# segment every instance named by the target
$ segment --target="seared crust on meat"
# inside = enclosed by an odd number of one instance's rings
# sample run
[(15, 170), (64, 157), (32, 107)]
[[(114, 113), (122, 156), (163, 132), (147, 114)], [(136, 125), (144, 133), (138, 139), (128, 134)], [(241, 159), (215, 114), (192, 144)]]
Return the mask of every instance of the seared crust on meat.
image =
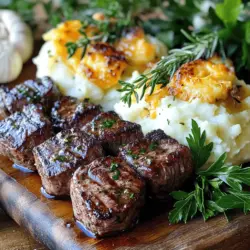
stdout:
[(87, 166), (79, 168), (75, 173), (71, 181), (71, 187), (70, 189), (74, 215), (77, 220), (84, 224), (87, 229), (97, 236), (104, 236), (124, 231), (132, 226), (137, 222), (140, 210), (140, 209), (144, 204), (144, 198), (145, 186), (143, 181), (136, 173), (133, 169), (129, 167), (127, 163), (118, 157), (112, 157), (108, 156), (96, 160)]
[(33, 148), (52, 136), (52, 127), (50, 121), (44, 116), (41, 105), (30, 104), (24, 107), (22, 112), (17, 112), (8, 117), (4, 120), (0, 122), (0, 154), (7, 156), (17, 164), (25, 167), (31, 170), (36, 170), (34, 163), (34, 158), (32, 152)]
[(150, 140), (153, 141), (158, 141), (162, 139), (169, 139), (176, 140), (170, 137), (171, 136), (166, 135), (164, 131), (160, 129), (156, 129), (158, 130), (154, 130), (148, 133), (145, 137), (145, 138)]
[(79, 167), (88, 164), (95, 159), (104, 155), (103, 150), (99, 142), (97, 141), (91, 136), (74, 128), (62, 131), (52, 138), (46, 141), (40, 145), (34, 148), (33, 152), (35, 157), (35, 161), (38, 172), (41, 177), (43, 186), (48, 194), (58, 196), (69, 195), (69, 190), (70, 180), (75, 170)]
[(5, 117), (17, 111), (22, 111), (23, 107), (28, 104), (35, 103), (42, 103), (44, 110), (50, 109), (53, 103), (58, 97), (59, 93), (56, 87), (52, 81), (49, 77), (45, 77), (35, 80), (28, 80), (16, 86), (10, 90), (8, 87), (0, 88), (0, 116)]
[(92, 121), (82, 128), (82, 130), (92, 135), (101, 142), (105, 150), (109, 153), (114, 154), (118, 154), (120, 145), (126, 144), (144, 136), (141, 130), (141, 126), (137, 124), (122, 120), (115, 112), (111, 111), (109, 112), (102, 113), (93, 119)]
[(191, 153), (189, 148), (180, 144), (175, 140), (162, 135), (159, 138), (159, 131), (152, 132), (146, 137), (152, 139), (143, 139), (127, 145), (119, 150), (121, 157), (127, 161), (138, 173), (141, 176), (147, 181), (149, 194), (152, 198), (162, 199), (166, 199), (169, 193), (174, 190), (178, 190), (191, 175), (193, 171), (193, 166)]
[(96, 116), (101, 113), (102, 109), (100, 105), (95, 105), (89, 102), (89, 100), (87, 99), (80, 101), (75, 98), (66, 96), (64, 96), (54, 104), (51, 114), (53, 125), (56, 129), (68, 129), (74, 127), (78, 125), (83, 126), (90, 121)]

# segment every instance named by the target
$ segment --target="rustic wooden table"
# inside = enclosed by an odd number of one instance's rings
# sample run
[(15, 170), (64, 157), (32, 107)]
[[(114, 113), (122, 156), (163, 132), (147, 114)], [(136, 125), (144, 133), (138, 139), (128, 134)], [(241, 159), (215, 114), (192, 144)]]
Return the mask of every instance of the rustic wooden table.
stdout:
[(46, 250), (46, 248), (42, 246), (42, 245), (38, 243), (31, 237), (29, 233), (24, 230), (24, 229), (19, 227), (10, 217), (5, 214), (1, 208), (0, 209), (0, 250)]

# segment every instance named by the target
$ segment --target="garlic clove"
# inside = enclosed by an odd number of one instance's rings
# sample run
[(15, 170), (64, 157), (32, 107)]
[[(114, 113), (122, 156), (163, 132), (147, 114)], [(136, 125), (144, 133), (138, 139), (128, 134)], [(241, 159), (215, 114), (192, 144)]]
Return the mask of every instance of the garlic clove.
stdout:
[(0, 64), (1, 62), (0, 69), (0, 83), (6, 83), (11, 81), (17, 78), (20, 73), (21, 72), (23, 63), (22, 58), (18, 51), (16, 50), (14, 46), (10, 45), (8, 41), (1, 41), (0, 39)]
[(22, 20), (18, 15), (18, 14), (12, 11), (6, 10), (0, 10), (0, 20), (4, 25), (8, 33), (8, 39), (13, 46), (17, 49), (22, 58), (24, 64), (31, 56), (33, 51), (33, 39), (31, 29)]
[(11, 44), (13, 44), (20, 54), (24, 63), (31, 57), (33, 50), (33, 39), (31, 31), (28, 28), (27, 30), (14, 34), (16, 33), (13, 33), (9, 34), (9, 40)]

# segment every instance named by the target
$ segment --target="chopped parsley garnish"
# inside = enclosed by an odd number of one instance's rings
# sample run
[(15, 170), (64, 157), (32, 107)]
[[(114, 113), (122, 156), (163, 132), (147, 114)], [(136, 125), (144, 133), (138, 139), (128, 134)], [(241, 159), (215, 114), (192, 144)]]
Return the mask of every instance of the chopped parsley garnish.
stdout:
[(112, 177), (113, 180), (118, 180), (120, 176), (120, 172), (117, 168), (114, 172), (113, 176)]
[(113, 161), (110, 166), (110, 171), (113, 172), (114, 171), (119, 167), (117, 163), (113, 163)]
[(138, 159), (139, 156), (138, 155), (133, 153), (132, 150), (127, 150), (127, 154), (133, 158), (131, 159)]
[(134, 192), (133, 194), (132, 192), (129, 197), (131, 199), (133, 199), (135, 196)]
[(54, 157), (53, 160), (55, 163), (56, 161), (63, 162), (67, 162), (70, 160), (64, 155), (58, 155)]
[(39, 92), (33, 92), (35, 91), (29, 92), (32, 91), (27, 88), (18, 87), (17, 90), (19, 93), (28, 99), (28, 101), (35, 102), (36, 102), (40, 101), (41, 97), (38, 93)]
[(110, 166), (110, 172), (113, 172), (112, 179), (114, 180), (118, 180), (120, 176), (120, 172), (118, 168), (119, 168), (119, 164), (117, 163), (112, 162)]
[(64, 142), (67, 144), (70, 144), (72, 141), (72, 137), (70, 136), (68, 136), (64, 138)]
[(145, 148), (141, 148), (139, 152), (141, 154), (145, 154), (146, 150)]
[(151, 150), (155, 150), (157, 148), (158, 144), (157, 142), (152, 142), (149, 146), (150, 151)]
[(103, 121), (101, 125), (102, 128), (112, 128), (112, 126), (117, 122), (114, 120), (108, 119), (104, 121)]

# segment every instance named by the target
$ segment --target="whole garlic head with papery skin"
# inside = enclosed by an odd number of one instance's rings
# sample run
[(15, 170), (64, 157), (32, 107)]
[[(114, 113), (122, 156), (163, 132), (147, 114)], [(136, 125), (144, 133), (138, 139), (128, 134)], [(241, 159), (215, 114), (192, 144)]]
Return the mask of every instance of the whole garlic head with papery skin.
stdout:
[(0, 67), (0, 83), (6, 83), (15, 80), (19, 75), (22, 69), (23, 64), (31, 57), (33, 50), (33, 40), (32, 33), (30, 29), (26, 23), (22, 20), (18, 14), (12, 11), (8, 10), (0, 10), (0, 60), (3, 66)]

